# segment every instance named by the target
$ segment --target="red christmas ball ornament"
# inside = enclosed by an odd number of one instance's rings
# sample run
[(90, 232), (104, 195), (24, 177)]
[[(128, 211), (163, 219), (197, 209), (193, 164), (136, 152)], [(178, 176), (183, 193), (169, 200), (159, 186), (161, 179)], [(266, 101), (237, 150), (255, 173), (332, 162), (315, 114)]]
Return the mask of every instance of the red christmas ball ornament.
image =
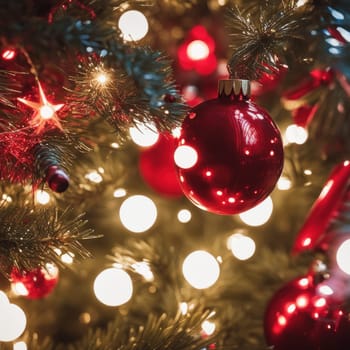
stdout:
[(249, 80), (220, 80), (218, 98), (206, 101), (193, 108), (184, 120), (174, 157), (181, 187), (184, 193), (194, 204), (203, 209), (213, 213), (230, 215), (240, 213), (253, 207), (264, 200), (271, 192), (280, 176), (283, 165), (283, 146), (279, 131), (271, 118), (266, 111), (252, 102), (249, 98)]
[(176, 145), (176, 141), (172, 135), (168, 134), (160, 134), (157, 142), (152, 146), (141, 151), (139, 159), (139, 166), (140, 174), (148, 185), (157, 192), (163, 195), (171, 197), (178, 197), (182, 195), (182, 191), (179, 182), (173, 160), (173, 156)]
[(58, 268), (53, 264), (47, 264), (46, 268), (38, 268), (28, 271), (19, 271), (16, 267), (12, 270), (10, 278), (12, 287), (15, 292), (20, 295), (24, 296), (29, 299), (39, 299), (49, 295), (58, 283)]
[(50, 166), (47, 172), (46, 180), (50, 188), (54, 191), (58, 193), (62, 193), (62, 192), (66, 191), (69, 185), (69, 178), (67, 174), (66, 174), (64, 170), (56, 166)]
[(272, 298), (268, 304), (265, 314), (264, 323), (265, 336), (267, 344), (275, 350), (346, 350), (350, 349), (350, 323), (349, 314), (342, 305), (341, 301), (336, 299), (333, 295), (333, 290), (326, 280), (320, 283), (316, 282), (317, 277), (310, 275), (297, 278), (283, 286)]

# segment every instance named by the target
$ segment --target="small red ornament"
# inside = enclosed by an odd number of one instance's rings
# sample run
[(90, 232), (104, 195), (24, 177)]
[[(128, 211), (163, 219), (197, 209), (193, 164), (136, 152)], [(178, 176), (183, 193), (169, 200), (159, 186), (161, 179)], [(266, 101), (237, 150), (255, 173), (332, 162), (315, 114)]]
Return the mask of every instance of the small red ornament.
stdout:
[(265, 336), (267, 344), (275, 350), (350, 350), (350, 323), (349, 314), (342, 305), (341, 301), (332, 295), (333, 289), (327, 280), (316, 283), (317, 277), (310, 275), (297, 278), (283, 286), (272, 298), (268, 304), (265, 314), (264, 323)]
[(345, 194), (349, 184), (350, 174), (350, 161), (347, 160), (335, 167), (326, 182), (319, 196), (312, 207), (305, 222), (299, 232), (293, 246), (293, 253), (299, 253), (306, 250), (310, 250), (316, 247), (320, 242), (325, 233), (325, 231), (331, 220), (338, 208)]
[(29, 271), (20, 271), (16, 268), (13, 269), (10, 277), (12, 286), (16, 293), (20, 295), (24, 296), (29, 299), (39, 299), (49, 295), (58, 283), (58, 271), (57, 267), (53, 264), (47, 264), (46, 269), (42, 268), (37, 268), (33, 270)]
[(140, 172), (143, 178), (148, 185), (157, 192), (163, 195), (173, 197), (177, 197), (182, 195), (182, 191), (177, 176), (173, 160), (173, 155), (175, 148), (176, 142), (173, 136), (169, 134), (160, 134), (157, 142), (152, 146), (141, 151), (139, 159), (139, 166)]
[(217, 60), (215, 54), (215, 41), (208, 33), (205, 27), (198, 25), (191, 29), (186, 39), (183, 44), (179, 47), (178, 52), (178, 60), (180, 65), (182, 69), (187, 70), (192, 70), (196, 71), (199, 75), (208, 75), (212, 73), (216, 70), (217, 66)]
[(249, 80), (221, 80), (219, 86), (219, 94), (218, 98), (206, 101), (193, 108), (184, 120), (176, 151), (174, 155), (181, 187), (184, 193), (194, 204), (203, 209), (218, 214), (235, 214), (248, 210), (263, 201), (273, 189), (281, 173), (283, 165), (283, 146), (279, 131), (271, 118), (266, 111), (249, 100)]
[(50, 188), (54, 191), (58, 193), (62, 193), (62, 192), (66, 191), (69, 185), (69, 178), (67, 174), (66, 174), (64, 170), (56, 166), (50, 166), (47, 172), (46, 180)]

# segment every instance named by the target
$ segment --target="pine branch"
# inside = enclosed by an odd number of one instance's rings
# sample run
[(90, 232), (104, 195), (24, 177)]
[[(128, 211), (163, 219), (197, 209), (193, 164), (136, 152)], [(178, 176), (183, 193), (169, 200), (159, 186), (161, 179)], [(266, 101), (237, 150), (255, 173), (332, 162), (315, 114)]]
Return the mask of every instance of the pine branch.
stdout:
[[(170, 61), (163, 57), (160, 52), (154, 52), (147, 48), (138, 47), (132, 48), (126, 45), (110, 41), (107, 48), (109, 54), (105, 57), (101, 57), (97, 60), (90, 57), (79, 65), (77, 73), (70, 78), (75, 86), (70, 98), (73, 104), (74, 113), (81, 115), (89, 111), (91, 115), (97, 115), (111, 124), (121, 140), (126, 137), (128, 128), (138, 123), (147, 123), (151, 122), (156, 125), (158, 129), (169, 131), (179, 125), (187, 110), (171, 77)], [(98, 80), (101, 73), (108, 80), (102, 85)]]
[(86, 224), (81, 215), (73, 219), (68, 219), (68, 210), (61, 212), (53, 209), (49, 210), (35, 210), (27, 206), (20, 208), (4, 202), (1, 207), (0, 212), (0, 222), (2, 227), (0, 235), (0, 272), (7, 276), (13, 267), (17, 267), (20, 270), (30, 270), (39, 266), (44, 267), (47, 262), (53, 262), (61, 266), (63, 265), (57, 252), (59, 250), (62, 254), (71, 252), (76, 255), (78, 259), (83, 259), (91, 257), (90, 253), (83, 247), (80, 241), (99, 237), (92, 234), (92, 230), (84, 227)]
[(284, 63), (286, 47), (289, 41), (297, 39), (303, 39), (302, 30), (305, 30), (305, 25), (309, 20), (308, 16), (299, 11), (295, 1), (289, 1), (272, 5), (266, 2), (264, 7), (258, 6), (241, 11), (238, 7), (231, 9), (227, 16), (227, 25), (230, 32), (231, 46), (233, 53), (228, 62), (229, 71), (231, 76), (237, 78), (255, 80), (264, 72), (270, 73), (279, 70), (279, 66)]
[(186, 315), (178, 314), (173, 318), (164, 314), (159, 317), (154, 316), (150, 316), (143, 326), (135, 327), (130, 327), (124, 322), (123, 318), (118, 318), (115, 322), (111, 323), (105, 331), (98, 330), (89, 333), (87, 337), (81, 342), (76, 345), (69, 348), (71, 350), (80, 349), (93, 350), (97, 349), (102, 350), (107, 350), (112, 348), (118, 350), (196, 350), (200, 350), (214, 342), (216, 338), (210, 337), (203, 339), (200, 335), (200, 324), (209, 316), (210, 312), (205, 310), (197, 309)]

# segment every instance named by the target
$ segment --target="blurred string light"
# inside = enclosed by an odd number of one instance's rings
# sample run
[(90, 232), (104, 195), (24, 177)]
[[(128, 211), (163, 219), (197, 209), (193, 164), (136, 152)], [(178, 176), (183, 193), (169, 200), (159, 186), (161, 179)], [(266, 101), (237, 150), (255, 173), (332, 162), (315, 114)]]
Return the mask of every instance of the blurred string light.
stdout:
[(62, 254), (61, 259), (62, 262), (69, 265), (73, 264), (75, 255), (73, 254), (75, 253), (69, 252), (67, 253)]
[(137, 262), (131, 265), (131, 266), (135, 272), (139, 274), (148, 282), (154, 281), (154, 277), (153, 273), (150, 268), (149, 263), (144, 261), (140, 261), (142, 262)]
[(350, 254), (350, 239), (346, 239), (338, 248), (336, 254), (336, 261), (339, 268), (345, 273), (349, 275), (350, 275), (350, 258), (349, 260)]
[(113, 267), (114, 268), (108, 268), (102, 271), (95, 279), (93, 287), (95, 295), (98, 300), (105, 305), (110, 306), (118, 306), (122, 305), (126, 303), (131, 299), (133, 291), (133, 284), (131, 279), (128, 273), (121, 269)]
[(288, 143), (292, 143), (299, 144), (299, 145), (303, 144), (307, 141), (308, 137), (308, 133), (306, 129), (300, 126), (294, 124), (287, 126), (285, 133), (285, 138), (287, 142)]
[(2, 194), (2, 201), (9, 203), (11, 203), (13, 201), (11, 196), (10, 196), (6, 194)]
[(21, 342), (17, 342), (13, 344), (13, 350), (27, 350), (27, 344), (23, 341), (19, 341)]
[(145, 232), (153, 226), (156, 221), (157, 217), (157, 208), (153, 201), (149, 198), (145, 196), (141, 195), (135, 195), (129, 197), (125, 199), (121, 206), (119, 211), (119, 215), (121, 222), (125, 228), (132, 232), (137, 233)]
[(185, 259), (182, 266), (182, 270), (184, 277), (189, 284), (193, 287), (197, 289), (205, 289), (210, 287), (215, 284), (219, 277), (220, 273), (220, 269), (218, 261), (216, 260), (214, 256), (207, 252), (202, 250), (198, 250), (189, 254)]
[(174, 153), (174, 159), (175, 163), (179, 168), (184, 169), (189, 169), (193, 167), (197, 162), (198, 160), (198, 156), (197, 152), (193, 147), (185, 145), (179, 145), (181, 146), (177, 147)]
[(186, 315), (188, 312), (189, 308), (188, 303), (184, 302), (182, 302), (179, 304), (179, 308), (182, 315)]
[(235, 257), (240, 260), (247, 260), (253, 256), (255, 252), (256, 248), (256, 245), (253, 239), (241, 233), (235, 233), (230, 236), (227, 241), (227, 246)]
[(92, 171), (90, 171), (87, 175), (86, 173), (85, 178), (92, 182), (97, 184), (102, 182), (103, 181), (103, 177), (102, 176), (98, 171), (94, 170)]
[(138, 124), (134, 127), (129, 128), (129, 133), (133, 142), (139, 146), (144, 147), (149, 147), (153, 145), (157, 142), (159, 138), (159, 134), (154, 124), (150, 123), (147, 124), (137, 123)]
[(3, 305), (7, 305), (9, 304), (9, 300), (6, 294), (2, 291), (0, 291), (0, 310), (2, 306)]
[(16, 56), (16, 51), (13, 49), (6, 49), (1, 52), (1, 56), (3, 60), (8, 61), (13, 60)]
[(187, 54), (190, 59), (195, 61), (197, 60), (201, 60), (205, 59), (209, 56), (210, 52), (208, 45), (203, 41), (201, 40), (194, 40), (188, 44), (187, 51), (186, 49)]
[(35, 198), (36, 202), (42, 205), (45, 205), (49, 203), (51, 198), (49, 193), (43, 190), (37, 190), (35, 193)]
[(178, 212), (177, 217), (179, 222), (183, 223), (187, 223), (191, 220), (192, 216), (191, 212), (187, 209), (182, 209)]
[(142, 12), (135, 10), (130, 10), (123, 13), (120, 17), (118, 22), (118, 26), (122, 34), (124, 40), (129, 41), (136, 41), (140, 40), (145, 37), (148, 32), (149, 28), (148, 20), (147, 19)]
[(201, 325), (202, 331), (204, 334), (204, 335), (208, 336), (212, 335), (215, 331), (216, 327), (215, 323), (208, 320), (204, 320)]
[(273, 204), (272, 200), (270, 196), (268, 196), (265, 200), (256, 206), (240, 214), (239, 215), (240, 219), (246, 224), (250, 226), (260, 226), (266, 223), (269, 219), (272, 213), (273, 209)]
[(123, 188), (118, 188), (116, 189), (115, 189), (113, 193), (113, 197), (117, 198), (121, 198), (125, 196), (126, 196), (127, 193), (125, 189)]
[(288, 177), (282, 176), (281, 176), (278, 181), (277, 184), (277, 188), (280, 190), (288, 190), (292, 187), (292, 183), (290, 179)]
[(26, 316), (23, 310), (19, 306), (10, 303), (5, 293), (1, 292), (0, 293), (0, 341), (7, 342), (13, 341), (19, 337), (25, 331), (27, 321)]

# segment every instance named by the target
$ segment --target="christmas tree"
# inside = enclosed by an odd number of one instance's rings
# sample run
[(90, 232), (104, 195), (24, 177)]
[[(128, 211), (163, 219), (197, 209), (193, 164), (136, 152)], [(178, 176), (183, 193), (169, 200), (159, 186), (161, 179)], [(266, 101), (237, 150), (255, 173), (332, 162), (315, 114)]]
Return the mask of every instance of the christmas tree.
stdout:
[(337, 350), (350, 348), (349, 301), (349, 180), (350, 7), (346, 0), (265, 1), (253, 0), (124, 1), (120, 0), (24, 0), (0, 2), (0, 160), (1, 194), (0, 219), (0, 349), (30, 350), (51, 349), (170, 349), (216, 349)]

